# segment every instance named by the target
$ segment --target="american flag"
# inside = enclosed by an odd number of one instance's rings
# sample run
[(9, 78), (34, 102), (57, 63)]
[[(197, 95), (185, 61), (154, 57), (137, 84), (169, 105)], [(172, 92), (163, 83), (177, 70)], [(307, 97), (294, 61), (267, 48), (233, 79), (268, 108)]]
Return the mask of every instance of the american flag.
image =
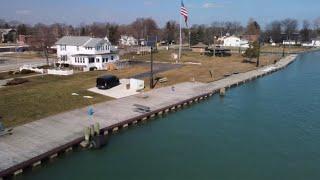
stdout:
[(184, 5), (183, 0), (181, 0), (181, 5), (180, 14), (184, 17), (187, 28), (188, 26), (188, 11)]

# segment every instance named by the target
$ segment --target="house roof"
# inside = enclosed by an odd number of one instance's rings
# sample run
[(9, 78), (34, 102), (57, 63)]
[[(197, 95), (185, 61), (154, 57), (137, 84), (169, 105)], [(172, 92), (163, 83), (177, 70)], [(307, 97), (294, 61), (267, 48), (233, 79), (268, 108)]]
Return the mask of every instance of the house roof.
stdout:
[(87, 36), (64, 36), (55, 43), (57, 45), (64, 45), (77, 46), (94, 47), (100, 43), (104, 42), (107, 43), (109, 42), (105, 39), (101, 38), (94, 38)]
[(94, 47), (98, 44), (104, 42), (105, 40), (101, 38), (91, 38), (83, 45), (86, 47)]
[(57, 45), (70, 45), (79, 46), (83, 45), (92, 38), (88, 36), (64, 36), (55, 43)]
[(192, 48), (204, 48), (209, 47), (207, 45), (201, 42), (199, 42), (199, 43), (191, 47)]
[(0, 29), (0, 33), (5, 33), (6, 34), (10, 32), (11, 31), (17, 31), (14, 29), (9, 29), (11, 28), (7, 29)]

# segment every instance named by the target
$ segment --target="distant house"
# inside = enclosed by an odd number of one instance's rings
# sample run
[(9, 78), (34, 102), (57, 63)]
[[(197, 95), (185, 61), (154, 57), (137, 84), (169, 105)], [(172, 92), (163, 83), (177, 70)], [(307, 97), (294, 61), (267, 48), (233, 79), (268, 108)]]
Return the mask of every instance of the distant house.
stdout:
[(35, 41), (33, 36), (31, 35), (19, 35), (18, 38), (17, 43), (19, 43), (21, 45), (29, 45), (34, 41)]
[(312, 40), (312, 41), (308, 43), (303, 43), (302, 46), (307, 47), (320, 47), (320, 37), (317, 38), (313, 39)]
[(17, 31), (14, 29), (0, 29), (0, 42), (3, 43), (16, 43), (17, 35)]
[(285, 45), (300, 45), (301, 43), (297, 41), (293, 40), (284, 40), (282, 44)]
[(193, 52), (204, 53), (208, 47), (207, 45), (201, 42), (199, 42), (199, 43), (193, 46), (191, 46), (191, 48)]
[(140, 38), (138, 44), (142, 46), (147, 46), (147, 40), (146, 40), (142, 38), (141, 40)]
[(249, 42), (246, 40), (242, 40), (241, 38), (234, 36), (229, 36), (231, 37), (227, 37), (223, 39), (223, 46), (228, 47), (238, 47), (249, 48)]
[(138, 44), (138, 40), (136, 39), (132, 36), (130, 36), (122, 35), (119, 41), (119, 44), (123, 46), (137, 46)]
[(80, 68), (84, 70), (96, 70), (94, 69), (101, 70), (107, 68), (108, 63), (113, 63), (119, 60), (118, 50), (114, 48), (109, 41), (108, 38), (94, 38), (86, 36), (64, 36), (55, 43), (56, 44), (58, 61), (59, 64), (68, 65)]

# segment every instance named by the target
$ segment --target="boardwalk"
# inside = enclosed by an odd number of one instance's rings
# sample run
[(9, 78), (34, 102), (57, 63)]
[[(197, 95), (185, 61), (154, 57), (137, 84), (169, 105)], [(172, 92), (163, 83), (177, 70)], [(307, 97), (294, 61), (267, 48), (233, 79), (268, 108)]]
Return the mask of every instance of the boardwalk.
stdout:
[[(87, 120), (86, 108), (82, 108), (53, 116), (23, 125), (14, 129), (14, 135), (0, 138), (0, 174), (13, 167), (26, 161), (39, 156), (58, 147), (62, 146), (83, 136), (83, 129), (91, 123)], [(169, 87), (159, 88), (146, 93), (147, 99), (139, 95), (132, 96), (95, 105), (94, 106), (95, 113), (94, 118), (94, 122), (99, 122), (102, 128), (116, 124), (137, 116), (141, 116), (141, 114), (134, 111), (134, 104), (139, 104), (150, 107), (152, 111), (166, 107), (206, 93), (212, 92), (224, 87), (235, 85), (253, 78), (282, 68), (294, 61), (295, 56), (290, 56), (283, 59), (276, 64), (256, 70), (231, 76), (221, 80), (207, 84), (195, 82), (188, 82), (175, 85), (174, 91)]]

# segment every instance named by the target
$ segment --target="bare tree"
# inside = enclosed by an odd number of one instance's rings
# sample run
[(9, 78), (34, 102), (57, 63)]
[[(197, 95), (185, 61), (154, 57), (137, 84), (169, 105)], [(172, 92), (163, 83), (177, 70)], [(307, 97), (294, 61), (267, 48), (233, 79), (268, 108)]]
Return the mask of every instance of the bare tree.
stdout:
[(303, 26), (300, 32), (300, 35), (303, 42), (308, 42), (310, 41), (310, 37), (312, 32), (310, 31), (312, 31), (310, 27), (310, 22), (308, 20), (304, 20), (303, 22)]
[(259, 35), (261, 30), (260, 26), (257, 21), (253, 20), (255, 19), (250, 19), (247, 26), (246, 30), (246, 34), (251, 35)]
[(145, 38), (149, 36), (153, 36), (158, 35), (158, 31), (159, 29), (157, 23), (151, 18), (137, 18), (131, 25), (132, 29), (134, 33), (134, 36), (138, 38)]
[(33, 37), (31, 43), (31, 45), (34, 49), (42, 51), (44, 56), (45, 56), (47, 65), (49, 65), (49, 50), (51, 47), (56, 41), (57, 40), (55, 36), (52, 32), (53, 32), (51, 28), (43, 24), (36, 24), (34, 27)]
[(266, 26), (265, 36), (266, 36), (268, 41), (270, 41), (272, 39), (273, 42), (277, 43), (281, 42), (282, 39), (281, 34), (282, 30), (281, 32), (281, 27), (282, 25), (280, 21), (274, 21), (272, 22)]
[(298, 21), (296, 19), (292, 19), (288, 18), (282, 21), (282, 25), (283, 33), (285, 33), (288, 39), (294, 39), (296, 38), (295, 35), (297, 33), (298, 29)]
[(320, 36), (320, 18), (319, 16), (316, 20), (315, 18), (313, 25), (314, 23), (314, 31), (315, 31), (317, 36)]

